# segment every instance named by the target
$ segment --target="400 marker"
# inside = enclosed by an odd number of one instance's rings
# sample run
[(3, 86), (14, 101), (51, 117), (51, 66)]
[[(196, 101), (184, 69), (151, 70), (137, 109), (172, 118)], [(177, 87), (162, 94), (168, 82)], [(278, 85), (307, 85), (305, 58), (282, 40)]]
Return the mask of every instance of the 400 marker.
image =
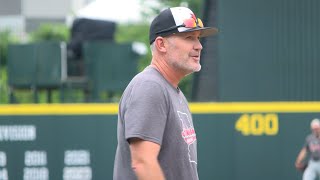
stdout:
[(279, 130), (279, 123), (277, 114), (244, 114), (240, 116), (240, 118), (236, 121), (235, 128), (236, 130), (241, 132), (243, 136), (247, 136), (251, 135), (256, 136), (266, 135), (270, 136), (277, 135), (277, 134)]

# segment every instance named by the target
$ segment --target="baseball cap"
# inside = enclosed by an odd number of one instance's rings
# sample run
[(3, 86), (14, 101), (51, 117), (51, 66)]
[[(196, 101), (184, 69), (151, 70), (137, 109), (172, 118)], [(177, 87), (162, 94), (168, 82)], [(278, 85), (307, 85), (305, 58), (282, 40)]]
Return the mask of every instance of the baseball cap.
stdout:
[(311, 125), (311, 129), (315, 129), (320, 128), (320, 120), (318, 119), (313, 119), (311, 122), (310, 127)]
[(173, 7), (164, 10), (158, 15), (155, 18), (152, 22), (150, 26), (149, 36), (150, 44), (152, 44), (157, 37), (160, 36), (164, 37), (172, 34), (184, 32), (200, 31), (200, 37), (205, 37), (216, 34), (218, 31), (218, 29), (213, 27), (204, 27), (203, 23), (201, 19), (196, 17), (194, 13), (188, 8), (184, 7)]

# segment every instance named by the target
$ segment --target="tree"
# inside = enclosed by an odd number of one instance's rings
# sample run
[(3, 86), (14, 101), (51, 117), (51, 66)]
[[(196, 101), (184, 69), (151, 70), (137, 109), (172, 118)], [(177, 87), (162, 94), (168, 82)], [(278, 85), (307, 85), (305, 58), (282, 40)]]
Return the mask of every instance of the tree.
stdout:
[(62, 24), (57, 24), (53, 23), (53, 24), (48, 23), (46, 24), (42, 24), (38, 29), (31, 33), (31, 40), (34, 41), (52, 40), (61, 41), (68, 41), (69, 39), (69, 29), (66, 25)]
[(6, 64), (7, 60), (7, 52), (8, 44), (12, 42), (13, 40), (12, 36), (9, 30), (4, 30), (6, 31), (1, 31), (0, 34), (0, 67), (2, 64), (2, 66)]

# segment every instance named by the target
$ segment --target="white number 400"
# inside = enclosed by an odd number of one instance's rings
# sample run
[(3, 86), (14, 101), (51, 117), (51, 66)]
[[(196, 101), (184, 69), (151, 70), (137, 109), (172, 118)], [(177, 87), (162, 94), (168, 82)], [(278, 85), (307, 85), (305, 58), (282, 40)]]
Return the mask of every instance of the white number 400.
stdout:
[(275, 114), (268, 114), (262, 115), (264, 114), (244, 114), (236, 121), (235, 128), (236, 130), (241, 132), (242, 134), (246, 136), (251, 135), (259, 136), (260, 135), (275, 135), (278, 133), (279, 127), (278, 116)]

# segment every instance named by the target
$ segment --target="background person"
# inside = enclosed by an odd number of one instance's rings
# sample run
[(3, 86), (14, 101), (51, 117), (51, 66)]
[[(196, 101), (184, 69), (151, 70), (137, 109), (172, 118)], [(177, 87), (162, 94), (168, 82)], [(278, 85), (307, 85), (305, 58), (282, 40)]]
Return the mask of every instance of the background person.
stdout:
[[(310, 126), (312, 133), (306, 137), (305, 145), (304, 146), (301, 150), (297, 157), (295, 165), (297, 169), (303, 171), (303, 180), (315, 180), (317, 176), (319, 179), (320, 175), (320, 123), (319, 119), (313, 119), (311, 122)], [(306, 160), (307, 156), (309, 156), (309, 159), (307, 163), (305, 163), (305, 158)]]

